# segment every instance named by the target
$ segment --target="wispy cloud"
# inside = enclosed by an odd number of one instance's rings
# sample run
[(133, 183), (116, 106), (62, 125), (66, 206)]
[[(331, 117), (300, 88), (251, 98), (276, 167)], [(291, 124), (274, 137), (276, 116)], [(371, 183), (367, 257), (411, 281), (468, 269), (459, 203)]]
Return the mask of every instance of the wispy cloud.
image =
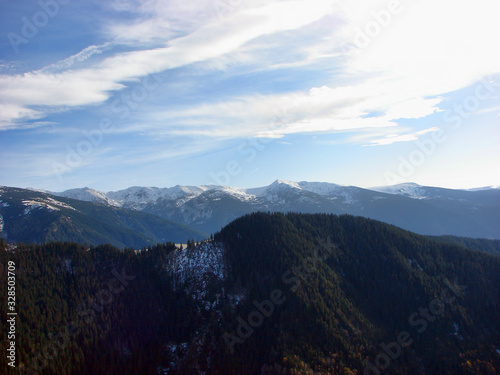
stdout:
[[(0, 128), (11, 126), (15, 121), (44, 117), (44, 109), (29, 109), (33, 106), (57, 106), (60, 110), (69, 107), (102, 103), (110, 97), (111, 93), (124, 87), (123, 82), (130, 81), (142, 76), (187, 65), (195, 62), (209, 60), (233, 51), (247, 42), (260, 36), (286, 30), (299, 28), (323, 17), (330, 9), (330, 2), (317, 0), (307, 6), (305, 0), (298, 0), (266, 5), (259, 8), (246, 9), (233, 14), (222, 21), (207, 25), (186, 36), (170, 41), (167, 47), (121, 53), (105, 59), (99, 63), (82, 69), (68, 70), (58, 73), (48, 73), (43, 70), (14, 76), (0, 75), (0, 95), (4, 102), (3, 106), (8, 110), (0, 114)], [(66, 64), (72, 64), (77, 57), (57, 65), (57, 69)], [(95, 53), (97, 49), (91, 50), (83, 54)]]
[[(313, 88), (307, 92), (298, 92), (291, 94), (242, 97), (225, 102), (209, 103), (183, 110), (158, 112), (151, 114), (148, 119), (151, 124), (176, 124), (173, 128), (161, 125), (164, 132), (177, 135), (202, 135), (216, 138), (225, 137), (242, 137), (251, 136), (273, 138), (280, 138), (287, 134), (362, 130), (369, 128), (391, 128), (397, 126), (397, 120), (421, 118), (438, 111), (437, 105), (441, 102), (440, 98), (427, 99), (415, 98), (394, 89), (392, 82), (374, 80), (358, 85), (332, 88), (325, 86)], [(377, 116), (367, 116), (374, 112), (381, 113)], [(134, 131), (134, 126), (127, 130)]]
[(388, 145), (399, 142), (406, 142), (415, 141), (419, 139), (419, 137), (430, 132), (434, 132), (440, 130), (434, 126), (433, 128), (426, 129), (421, 131), (404, 134), (389, 134), (382, 138), (371, 140), (369, 144), (363, 146), (377, 146)]
[[(412, 134), (392, 136), (399, 120), (423, 118), (441, 110), (439, 106), (448, 93), (467, 86), (483, 75), (498, 72), (500, 59), (487, 36), (500, 29), (491, 9), (491, 0), (478, 0), (481, 4), (458, 3), (446, 0), (438, 4), (425, 0), (417, 2), (401, 1), (401, 12), (391, 16), (391, 22), (362, 50), (341, 57), (341, 46), (352, 41), (355, 35), (388, 6), (385, 1), (367, 3), (363, 1), (339, 2), (331, 0), (254, 2), (241, 1), (221, 18), (211, 1), (202, 0), (191, 3), (177, 1), (165, 2), (157, 0), (137, 1), (115, 0), (106, 5), (117, 11), (134, 15), (134, 20), (113, 19), (103, 28), (110, 42), (89, 46), (76, 54), (37, 71), (14, 75), (0, 74), (0, 129), (7, 129), (22, 125), (25, 121), (43, 119), (48, 113), (104, 103), (129, 83), (143, 76), (203, 62), (205, 69), (220, 70), (243, 63), (257, 63), (260, 52), (266, 49), (272, 56), (256, 69), (264, 70), (295, 69), (300, 75), (300, 69), (321, 58), (336, 63), (336, 73), (325, 69), (327, 84), (302, 91), (290, 91), (286, 94), (250, 95), (227, 99), (210, 98), (210, 103), (196, 105), (186, 109), (152, 110), (140, 125), (142, 131), (149, 129), (157, 134), (204, 136), (219, 138), (255, 136), (277, 138), (296, 133), (331, 132), (386, 128), (388, 138), (379, 144), (387, 144), (411, 139)], [(296, 30), (297, 44), (282, 61), (269, 48), (283, 41), (280, 32)], [(155, 44), (156, 47), (117, 53), (112, 47), (120, 43), (134, 47)], [(301, 37), (303, 30), (309, 32), (331, 30), (322, 36), (310, 39)], [(447, 18), (443, 28), (443, 16), (450, 6), (462, 17)], [(475, 19), (474, 28), (462, 27), (462, 19)], [(117, 130), (123, 132), (136, 131), (137, 125), (129, 124)], [(100, 60), (81, 66), (97, 55), (103, 55)], [(315, 22), (311, 29), (301, 29)]]
[(92, 45), (69, 57), (34, 72), (40, 74), (54, 74), (59, 72), (64, 71), (70, 68), (75, 64), (80, 63), (85, 61), (94, 55), (102, 53), (113, 45), (110, 43), (106, 43), (98, 46), (96, 45)]

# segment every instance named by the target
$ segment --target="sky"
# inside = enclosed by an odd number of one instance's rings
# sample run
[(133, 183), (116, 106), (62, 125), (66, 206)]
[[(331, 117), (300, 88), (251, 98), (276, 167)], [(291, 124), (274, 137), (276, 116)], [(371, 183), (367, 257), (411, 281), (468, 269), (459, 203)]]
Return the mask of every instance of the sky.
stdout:
[(242, 187), (266, 186), (277, 179), (297, 181), (319, 181), (367, 187), (409, 182), (451, 188), (469, 188), (500, 185), (500, 56), (496, 40), (500, 34), (500, 3), (495, 0), (388, 0), (121, 0), (99, 1), (53, 0), (27, 1), (1, 0), (0, 5), (0, 185), (37, 188), (58, 191), (85, 186), (104, 191), (119, 190), (130, 186), (223, 185)]

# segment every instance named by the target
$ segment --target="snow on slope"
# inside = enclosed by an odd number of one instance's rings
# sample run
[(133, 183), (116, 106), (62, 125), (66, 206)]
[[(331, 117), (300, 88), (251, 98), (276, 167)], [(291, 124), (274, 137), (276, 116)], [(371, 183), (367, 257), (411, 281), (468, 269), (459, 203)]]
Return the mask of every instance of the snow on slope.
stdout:
[[(69, 190), (64, 192), (51, 194), (80, 200), (103, 203), (108, 205), (143, 210), (146, 205), (162, 201), (173, 201), (178, 208), (194, 198), (210, 191), (209, 199), (217, 200), (225, 194), (244, 202), (254, 201), (259, 199), (276, 202), (279, 193), (290, 191), (298, 192), (303, 191), (311, 192), (330, 199), (340, 199), (346, 204), (352, 204), (356, 202), (356, 194), (361, 189), (354, 186), (345, 186), (323, 182), (309, 182), (305, 181), (297, 182), (282, 180), (276, 180), (271, 185), (255, 188), (240, 188), (214, 185), (184, 186), (178, 185), (170, 188), (144, 187), (135, 186), (123, 190), (106, 193), (87, 188)], [(419, 185), (414, 183), (404, 183), (396, 185), (376, 187), (368, 189), (373, 191), (396, 195), (400, 195), (416, 199), (427, 199), (436, 195), (436, 189)], [(472, 191), (479, 190), (487, 190), (488, 188), (468, 189)], [(499, 187), (490, 187), (494, 189)]]
[(176, 206), (181, 206), (188, 201), (206, 192), (211, 192), (210, 197), (215, 200), (221, 195), (228, 195), (241, 201), (246, 202), (262, 199), (275, 202), (278, 193), (289, 191), (306, 191), (325, 196), (335, 196), (343, 198), (345, 203), (353, 203), (352, 190), (357, 188), (321, 182), (296, 182), (284, 180), (277, 180), (270, 185), (257, 188), (240, 188), (214, 185), (184, 186), (178, 185), (170, 188), (142, 187), (137, 186), (118, 191), (104, 193), (88, 188), (74, 189), (59, 193), (51, 193), (56, 195), (85, 201), (103, 203), (113, 206), (124, 207), (141, 210), (148, 204), (164, 200), (176, 202)]
[(377, 187), (370, 188), (371, 190), (385, 193), (390, 194), (401, 195), (409, 197), (415, 199), (424, 199), (428, 197), (427, 191), (426, 187), (419, 185), (415, 183), (402, 183), (397, 185)]
[(45, 198), (35, 198), (32, 200), (22, 200), (22, 204), (26, 207), (23, 212), (24, 216), (28, 214), (32, 211), (36, 209), (43, 208), (49, 211), (60, 211), (60, 208), (65, 208), (77, 211), (76, 209), (69, 205), (65, 203), (56, 200), (49, 197)]
[(476, 188), (466, 189), (468, 191), (473, 191), (471, 192), (478, 191), (491, 190), (500, 189), (500, 185), (493, 185), (489, 186)]
[(107, 204), (113, 206), (120, 207), (121, 203), (108, 197), (105, 193), (86, 187), (84, 188), (67, 190), (63, 192), (52, 192), (51, 194), (58, 196), (74, 199), (82, 201), (100, 203)]
[(346, 190), (348, 187), (343, 186), (331, 183), (319, 182), (309, 182), (303, 181), (298, 183), (300, 187), (304, 190), (315, 193), (319, 195), (326, 196), (330, 196)]
[(178, 185), (170, 188), (144, 187), (137, 187), (137, 186), (114, 192), (108, 192), (106, 196), (124, 205), (131, 206), (138, 209), (142, 209), (147, 204), (156, 202), (159, 200), (166, 200), (175, 201), (181, 199), (188, 200), (193, 198), (214, 187), (212, 186), (182, 186)]
[(228, 271), (224, 257), (224, 249), (222, 244), (213, 242), (205, 242), (191, 249), (177, 250), (171, 253), (167, 269), (172, 277), (175, 290), (183, 290), (207, 310), (215, 308), (222, 300), (223, 289), (216, 287), (221, 284), (227, 276)]
[(351, 188), (331, 183), (321, 182), (308, 182), (304, 181), (300, 182), (296, 182), (278, 179), (270, 185), (265, 187), (245, 189), (245, 193), (261, 197), (264, 196), (288, 189), (309, 191), (323, 196), (327, 196), (339, 193)]

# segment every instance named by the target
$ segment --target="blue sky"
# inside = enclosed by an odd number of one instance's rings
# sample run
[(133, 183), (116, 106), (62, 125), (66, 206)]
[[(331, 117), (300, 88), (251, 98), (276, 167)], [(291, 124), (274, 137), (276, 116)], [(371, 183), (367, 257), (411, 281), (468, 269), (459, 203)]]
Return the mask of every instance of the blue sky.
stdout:
[(322, 181), (366, 187), (412, 181), (425, 185), (459, 188), (500, 185), (500, 55), (493, 39), (500, 34), (499, 3), (492, 0), (464, 1), (392, 0), (388, 1), (286, 0), (191, 0), (99, 1), (45, 0), (0, 3), (0, 185), (42, 188), (55, 191), (87, 186), (104, 191), (122, 189), (133, 185), (166, 187), (176, 185), (224, 184), (241, 187), (264, 186), (277, 179)]

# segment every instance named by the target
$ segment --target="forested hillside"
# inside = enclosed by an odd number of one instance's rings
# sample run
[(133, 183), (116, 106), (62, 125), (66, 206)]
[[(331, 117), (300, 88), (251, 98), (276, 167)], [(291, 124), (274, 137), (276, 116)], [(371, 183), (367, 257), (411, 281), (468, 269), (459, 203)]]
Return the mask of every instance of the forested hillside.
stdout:
[[(16, 278), (16, 335), (17, 365), (21, 373), (42, 374), (428, 374), (493, 374), (500, 369), (500, 316), (500, 257), (433, 240), (375, 221), (351, 216), (255, 213), (241, 218), (231, 223), (209, 241), (180, 250), (170, 243), (151, 246), (138, 252), (131, 249), (119, 250), (110, 246), (89, 247), (58, 242), (42, 245), (0, 245), (0, 294), (7, 296), (7, 273), (9, 262), (14, 262)], [(7, 331), (7, 308), (0, 310), (2, 333)], [(6, 373), (17, 373), (9, 369), (5, 355), (0, 358), (0, 368)], [(7, 342), (3, 339), (0, 349), (5, 353)]]
[[(196, 311), (194, 306), (184, 305), (185, 298), (177, 296), (169, 283), (154, 266), (176, 247), (171, 244), (159, 245), (138, 257), (133, 250), (122, 251), (107, 245), (89, 249), (76, 244), (57, 242), (40, 246), (19, 246), (13, 251), (0, 251), (2, 280), (0, 294), (6, 296), (7, 261), (14, 261), (16, 270), (17, 333), (16, 340), (18, 367), (22, 373), (33, 373), (54, 374), (103, 374), (108, 373), (153, 374), (164, 358), (160, 353), (165, 344), (171, 341), (183, 341), (196, 326), (191, 320), (190, 311)], [(7, 366), (5, 356), (1, 355), (0, 364), (3, 374)], [(7, 319), (6, 311), (3, 307), (0, 313), (3, 327)], [(6, 341), (2, 340), (2, 352), (5, 352)]]
[(481, 251), (492, 254), (496, 255), (500, 255), (500, 240), (480, 239), (464, 237), (450, 236), (430, 236), (431, 239), (442, 242), (446, 243), (459, 245), (471, 249)]
[[(247, 340), (233, 344), (234, 372), (244, 363), (256, 374), (266, 362), (267, 373), (274, 374), (292, 368), (323, 373), (361, 372), (377, 362), (380, 371), (387, 365), (386, 373), (422, 374), (493, 373), (493, 368), (500, 369), (499, 355), (495, 350), (500, 338), (500, 258), (437, 242), (379, 222), (351, 216), (284, 214), (254, 214), (235, 221), (223, 229), (217, 238), (226, 245), (229, 261), (233, 268), (233, 283), (247, 291), (247, 300), (237, 311), (245, 320), (254, 308), (252, 301), (269, 300), (273, 290), (282, 291), (284, 301)], [(407, 339), (406, 346), (385, 364), (381, 343), (389, 344), (398, 341), (398, 337)], [(237, 337), (238, 321), (231, 316), (232, 332)]]

